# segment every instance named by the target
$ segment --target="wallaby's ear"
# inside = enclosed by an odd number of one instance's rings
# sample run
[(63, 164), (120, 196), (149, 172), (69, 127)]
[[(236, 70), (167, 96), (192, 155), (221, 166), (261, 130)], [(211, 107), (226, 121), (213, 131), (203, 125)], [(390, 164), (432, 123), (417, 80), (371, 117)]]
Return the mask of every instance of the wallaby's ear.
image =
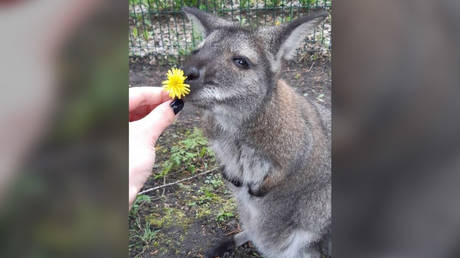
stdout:
[(289, 23), (280, 26), (270, 27), (264, 27), (258, 30), (258, 34), (268, 46), (269, 51), (273, 54), (275, 61), (280, 62), (281, 59), (289, 60), (295, 56), (296, 51), (301, 45), (306, 36), (322, 21), (327, 17), (328, 13), (323, 9), (318, 9), (310, 11), (309, 15), (294, 20)]
[(230, 26), (234, 25), (234, 23), (223, 19), (195, 8), (189, 7), (185, 7), (181, 10), (183, 10), (187, 16), (192, 22), (195, 27), (202, 33), (203, 38), (207, 37), (215, 28), (226, 26)]

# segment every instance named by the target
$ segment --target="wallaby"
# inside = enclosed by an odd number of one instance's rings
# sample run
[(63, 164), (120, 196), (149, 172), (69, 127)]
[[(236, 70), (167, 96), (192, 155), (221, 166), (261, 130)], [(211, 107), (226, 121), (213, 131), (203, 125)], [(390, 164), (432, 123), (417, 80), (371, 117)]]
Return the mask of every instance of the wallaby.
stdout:
[(237, 246), (250, 240), (265, 257), (320, 257), (315, 244), (330, 230), (331, 212), (331, 198), (330, 111), (298, 94), (279, 77), (283, 60), (291, 59), (309, 32), (328, 15), (325, 10), (313, 10), (309, 15), (280, 26), (254, 28), (244, 27), (194, 8), (184, 7), (184, 12), (202, 32), (204, 41), (187, 58), (183, 66), (191, 92), (184, 100), (202, 109), (205, 132), (218, 161), (222, 166), (222, 173), (238, 202), (238, 207), (243, 231), (234, 236), (233, 243)]

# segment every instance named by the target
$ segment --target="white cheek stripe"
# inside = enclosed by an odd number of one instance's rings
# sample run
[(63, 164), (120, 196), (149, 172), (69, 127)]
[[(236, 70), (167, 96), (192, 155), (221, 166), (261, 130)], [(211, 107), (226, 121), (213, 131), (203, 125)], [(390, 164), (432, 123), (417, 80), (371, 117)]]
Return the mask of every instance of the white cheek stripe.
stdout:
[(232, 97), (232, 94), (229, 94), (229, 91), (221, 90), (223, 89), (211, 88), (205, 88), (201, 90), (199, 94), (199, 97), (205, 99), (213, 99), (221, 101), (225, 100)]

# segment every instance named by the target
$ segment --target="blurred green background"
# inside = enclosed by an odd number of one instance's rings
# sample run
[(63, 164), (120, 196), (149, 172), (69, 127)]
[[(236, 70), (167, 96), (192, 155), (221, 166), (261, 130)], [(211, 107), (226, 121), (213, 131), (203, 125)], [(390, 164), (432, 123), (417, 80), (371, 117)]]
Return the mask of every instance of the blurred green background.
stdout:
[[(127, 106), (128, 86), (128, 61), (126, 35), (126, 19), (127, 3), (123, 1), (107, 1), (95, 8), (71, 30), (67, 28), (62, 47), (52, 61), (55, 66), (53, 73), (56, 77), (57, 104), (51, 114), (52, 118), (45, 134), (38, 142), (10, 184), (9, 190), (2, 199), (0, 214), (0, 257), (125, 257), (127, 246), (127, 229), (126, 220), (128, 212), (128, 111)], [(43, 8), (35, 11), (37, 15), (48, 10), (50, 1), (42, 1)], [(55, 24), (62, 22), (51, 16), (51, 22)], [(16, 5), (26, 5), (33, 2), (23, 2)], [(12, 131), (11, 137), (21, 137)], [(74, 10), (70, 10), (69, 16), (73, 16)], [(25, 22), (32, 17), (23, 17)], [(30, 110), (30, 114), (34, 115), (34, 110)]]

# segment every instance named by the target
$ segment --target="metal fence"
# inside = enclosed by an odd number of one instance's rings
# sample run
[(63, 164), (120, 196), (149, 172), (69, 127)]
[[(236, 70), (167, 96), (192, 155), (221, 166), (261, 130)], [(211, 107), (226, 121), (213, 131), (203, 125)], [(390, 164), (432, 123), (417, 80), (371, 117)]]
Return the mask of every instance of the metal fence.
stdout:
[[(199, 33), (195, 31), (185, 15), (180, 9), (184, 6), (192, 6), (218, 15), (226, 19), (238, 22), (242, 24), (251, 26), (266, 25), (278, 25), (306, 14), (311, 8), (322, 7), (330, 11), (331, 0), (298, 0), (294, 1), (282, 0), (129, 0), (129, 57), (146, 57), (151, 58), (151, 63), (175, 63), (192, 50), (201, 40)], [(330, 17), (306, 39), (306, 43), (301, 51), (330, 51), (331, 41), (331, 30)]]

